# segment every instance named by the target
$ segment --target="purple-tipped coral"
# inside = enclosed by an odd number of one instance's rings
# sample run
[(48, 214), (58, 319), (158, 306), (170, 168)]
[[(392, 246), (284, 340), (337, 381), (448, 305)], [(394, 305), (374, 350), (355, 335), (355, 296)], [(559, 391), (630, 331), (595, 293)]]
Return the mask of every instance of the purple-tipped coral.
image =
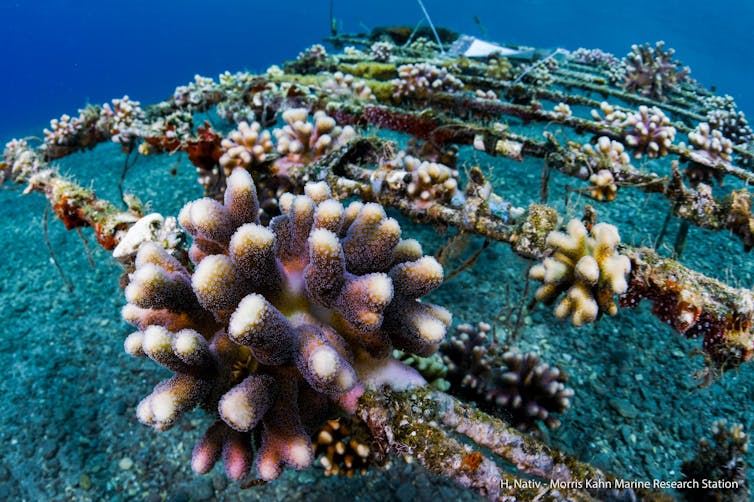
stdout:
[(692, 148), (688, 153), (690, 161), (685, 173), (693, 187), (701, 183), (710, 184), (713, 178), (722, 183), (724, 172), (720, 167), (729, 166), (733, 149), (733, 144), (730, 139), (725, 138), (719, 130), (711, 128), (709, 123), (702, 122), (688, 135), (690, 144)]
[(737, 110), (737, 106), (734, 100), (730, 95), (724, 96), (711, 96), (705, 99), (705, 105), (711, 108), (707, 115), (707, 121), (712, 129), (718, 129), (724, 137), (730, 139), (736, 145), (744, 145), (754, 140), (754, 133), (748, 123), (743, 112)]
[(674, 90), (678, 84), (684, 80), (690, 71), (688, 67), (681, 67), (681, 63), (672, 59), (674, 53), (673, 49), (665, 50), (663, 41), (658, 41), (653, 48), (649, 43), (642, 45), (633, 45), (630, 52), (624, 60), (624, 88), (629, 91), (637, 93), (655, 99), (664, 100), (668, 92)]
[(652, 158), (666, 156), (668, 147), (672, 144), (675, 137), (676, 129), (672, 126), (668, 117), (657, 107), (649, 108), (645, 106), (640, 106), (638, 111), (628, 115), (623, 125), (625, 143), (634, 150), (634, 157), (639, 158), (645, 154)]
[(580, 63), (598, 66), (605, 68), (610, 68), (616, 66), (621, 62), (613, 54), (597, 49), (592, 49), (580, 48), (570, 53), (569, 58), (573, 61)]
[(280, 197), (282, 213), (266, 227), (259, 224), (256, 190), (248, 171), (238, 168), (228, 177), (224, 203), (206, 198), (185, 205), (178, 220), (194, 239), (189, 255), (195, 266), (192, 273), (154, 243), (141, 246), (126, 294), (129, 303), (123, 310), (124, 318), (140, 329), (126, 340), (126, 349), (131, 355), (147, 356), (175, 373), (137, 406), (139, 420), (160, 430), (173, 426), (183, 413), (197, 406), (219, 415), (220, 421), (207, 431), (194, 450), (192, 465), (197, 472), (208, 472), (222, 456), (227, 474), (236, 480), (248, 475), (252, 460), (252, 432), (261, 430), (261, 445), (257, 452), (256, 471), (263, 480), (276, 478), (285, 464), (299, 469), (309, 466), (314, 458), (309, 435), (329, 417), (333, 404), (353, 413), (363, 386), (358, 369), (375, 381), (381, 367), (399, 376), (412, 373), (388, 357), (394, 347), (421, 355), (431, 354), (438, 346), (451, 319), (446, 309), (417, 300), (443, 282), (442, 268), (434, 258), (423, 256), (417, 241), (400, 239), (400, 226), (377, 204), (352, 203), (346, 208), (332, 198), (326, 184), (306, 184), (305, 195)]

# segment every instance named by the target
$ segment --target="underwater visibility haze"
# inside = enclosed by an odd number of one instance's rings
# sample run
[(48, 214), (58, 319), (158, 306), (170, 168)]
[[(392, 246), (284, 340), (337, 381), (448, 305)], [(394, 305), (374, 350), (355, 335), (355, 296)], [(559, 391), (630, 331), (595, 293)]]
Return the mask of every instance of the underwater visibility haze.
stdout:
[(401, 1), (361, 2), (87, 2), (7, 2), (0, 6), (6, 78), (0, 83), (2, 239), (0, 363), (5, 370), (0, 408), (0, 500), (433, 500), (751, 500), (749, 434), (754, 426), (754, 272), (750, 252), (754, 244), (754, 133), (746, 117), (753, 106), (754, 8), (750, 2)]

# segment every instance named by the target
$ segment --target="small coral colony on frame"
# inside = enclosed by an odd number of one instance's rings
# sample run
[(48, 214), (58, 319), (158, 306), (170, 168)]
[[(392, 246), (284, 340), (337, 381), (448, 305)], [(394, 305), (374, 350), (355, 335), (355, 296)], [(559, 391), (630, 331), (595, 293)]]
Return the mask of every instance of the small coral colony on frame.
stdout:
[[(260, 74), (224, 72), (217, 80), (198, 76), (163, 102), (145, 107), (126, 97), (53, 120), (40, 143), (16, 139), (6, 145), (0, 169), (4, 181), (44, 195), (66, 228), (91, 227), (100, 245), (124, 265), (125, 321), (137, 329), (124, 340), (128, 355), (149, 359), (173, 373), (135, 406), (139, 421), (161, 431), (169, 430), (189, 411), (199, 407), (215, 419), (192, 448), (191, 468), (202, 475), (221, 462), (228, 476), (246, 486), (276, 479), (285, 467), (304, 469), (317, 462), (330, 474), (356, 475), (400, 455), (491, 499), (536, 497), (539, 489), (516, 479), (613, 481), (615, 476), (546, 445), (543, 432), (562, 423), (574, 393), (563, 370), (515, 347), (525, 308), (553, 304), (553, 316), (578, 327), (649, 301), (653, 315), (680, 334), (701, 341), (707, 383), (748, 361), (754, 352), (752, 293), (705, 276), (678, 261), (690, 226), (729, 232), (747, 252), (754, 243), (750, 185), (754, 182), (751, 128), (730, 97), (719, 97), (695, 81), (662, 43), (635, 46), (623, 60), (599, 50), (545, 52), (521, 47), (502, 47), (441, 29), (436, 32), (391, 27), (364, 34), (331, 36), (332, 52), (317, 44), (290, 62)], [(122, 194), (123, 201), (108, 201), (59, 171), (53, 161), (108, 141), (118, 143), (128, 158), (153, 158), (185, 151), (206, 197), (187, 203), (176, 217), (147, 212), (136, 194)], [(452, 319), (453, 304), (438, 305), (443, 282), (473, 267), (490, 242), (505, 243), (532, 266), (521, 277), (537, 287), (530, 307), (522, 304), (506, 325), (497, 319)], [(670, 215), (681, 222), (672, 257), (658, 250), (669, 229), (663, 228), (652, 249), (625, 244), (616, 225), (601, 220), (601, 206), (643, 192), (669, 201)], [(733, 494), (747, 493), (743, 456), (748, 438), (740, 426), (719, 422), (713, 428), (714, 448), (705, 440), (696, 459), (684, 463), (685, 476), (717, 476)], [(478, 237), (486, 242), (478, 253), (454, 258), (449, 244), (433, 255), (414, 230), (418, 224)], [(489, 165), (506, 166), (501, 178), (524, 167), (538, 161), (539, 192), (527, 194), (524, 208), (512, 203), (516, 182), (497, 185)], [(570, 178), (571, 190), (592, 201), (580, 215), (566, 217), (547, 203), (551, 176)], [(604, 489), (570, 482), (547, 495), (582, 500), (602, 497)], [(670, 495), (653, 486), (626, 487), (640, 500), (670, 500)], [(396, 218), (416, 223), (405, 232)]]

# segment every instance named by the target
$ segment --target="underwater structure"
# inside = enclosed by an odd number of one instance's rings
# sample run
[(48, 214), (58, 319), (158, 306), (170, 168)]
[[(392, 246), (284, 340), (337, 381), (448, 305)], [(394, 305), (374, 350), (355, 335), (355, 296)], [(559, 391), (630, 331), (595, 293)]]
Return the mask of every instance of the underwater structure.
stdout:
[[(754, 297), (750, 289), (735, 287), (684, 266), (679, 260), (689, 225), (734, 234), (746, 253), (754, 244), (752, 131), (732, 100), (703, 88), (662, 44), (634, 46), (623, 60), (598, 50), (546, 53), (522, 47), (466, 56), (456, 33), (440, 29), (437, 42), (399, 26), (356, 35), (335, 35), (328, 40), (338, 53), (315, 44), (281, 67), (273, 66), (262, 74), (224, 73), (216, 80), (199, 76), (164, 101), (146, 107), (126, 97), (53, 120), (37, 146), (22, 138), (7, 143), (0, 166), (0, 180), (46, 196), (53, 211), (68, 229), (91, 226), (100, 245), (124, 265), (122, 318), (137, 329), (123, 342), (128, 355), (152, 360), (173, 373), (135, 407), (139, 421), (158, 430), (170, 429), (191, 409), (199, 407), (217, 419), (193, 448), (191, 467), (201, 475), (221, 461), (228, 476), (246, 486), (275, 480), (284, 468), (307, 469), (318, 457), (329, 473), (354, 475), (399, 454), (492, 500), (672, 500), (673, 496), (648, 483), (623, 484), (612, 474), (552, 447), (533, 429), (557, 427), (574, 394), (563, 372), (530, 353), (520, 354), (492, 334), (489, 323), (462, 324), (452, 333), (453, 309), (421, 300), (448, 279), (440, 257), (429, 256), (387, 211), (394, 211), (418, 224), (442, 227), (508, 244), (515, 254), (532, 262), (526, 279), (539, 283), (533, 300), (554, 306), (552, 316), (580, 327), (605, 316), (627, 315), (644, 300), (652, 304), (652, 315), (685, 337), (701, 340), (706, 384), (754, 356)], [(128, 158), (186, 152), (206, 196), (186, 203), (179, 215), (148, 214), (136, 196), (122, 193), (122, 201), (107, 201), (60, 172), (53, 161), (109, 140), (118, 144)], [(671, 257), (659, 251), (666, 227), (652, 247), (633, 247), (621, 241), (621, 228), (600, 219), (597, 203), (618, 204), (627, 191), (642, 191), (666, 198), (681, 227)], [(712, 456), (709, 441), (700, 442), (698, 458), (685, 465), (688, 473), (717, 472), (726, 501), (748, 499), (743, 453), (749, 439), (739, 426), (714, 425), (714, 441), (726, 445)], [(542, 159), (541, 185), (526, 207), (517, 207), (485, 176), (484, 158), (505, 157), (512, 167), (525, 158)], [(575, 192), (596, 202), (580, 215), (563, 215), (547, 204), (551, 174), (572, 178)], [(480, 165), (459, 165), (458, 147), (472, 148)], [(227, 132), (205, 120), (210, 111), (231, 124)], [(474, 266), (473, 255), (454, 274)], [(723, 178), (734, 188), (719, 194)], [(554, 126), (572, 134), (553, 134)]]

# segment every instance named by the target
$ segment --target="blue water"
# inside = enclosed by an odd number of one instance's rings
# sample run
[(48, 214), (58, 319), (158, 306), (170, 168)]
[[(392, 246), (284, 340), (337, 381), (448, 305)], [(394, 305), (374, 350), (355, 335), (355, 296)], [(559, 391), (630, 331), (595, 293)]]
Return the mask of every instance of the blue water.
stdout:
[[(229, 0), (217, 2), (182, 0), (111, 2), (88, 0), (6, 1), (0, 2), (0, 54), (3, 64), (0, 86), (0, 141), (29, 134), (38, 134), (51, 118), (74, 113), (87, 102), (101, 103), (125, 94), (146, 104), (168, 98), (175, 86), (190, 81), (196, 73), (213, 77), (225, 70), (262, 70), (271, 64), (294, 58), (299, 51), (329, 34), (329, 0), (272, 2)], [(623, 57), (633, 44), (665, 39), (667, 47), (676, 48), (676, 57), (692, 68), (692, 76), (705, 85), (734, 96), (741, 110), (754, 115), (754, 65), (754, 2), (725, 0), (713, 2), (705, 0), (635, 0), (631, 2), (532, 0), (524, 1), (480, 0), (424, 0), (435, 24), (475, 35), (482, 35), (473, 17), (478, 17), (489, 39), (538, 47), (599, 48)], [(341, 31), (352, 32), (381, 25), (418, 23), (423, 17), (418, 4), (411, 0), (333, 1)]]

